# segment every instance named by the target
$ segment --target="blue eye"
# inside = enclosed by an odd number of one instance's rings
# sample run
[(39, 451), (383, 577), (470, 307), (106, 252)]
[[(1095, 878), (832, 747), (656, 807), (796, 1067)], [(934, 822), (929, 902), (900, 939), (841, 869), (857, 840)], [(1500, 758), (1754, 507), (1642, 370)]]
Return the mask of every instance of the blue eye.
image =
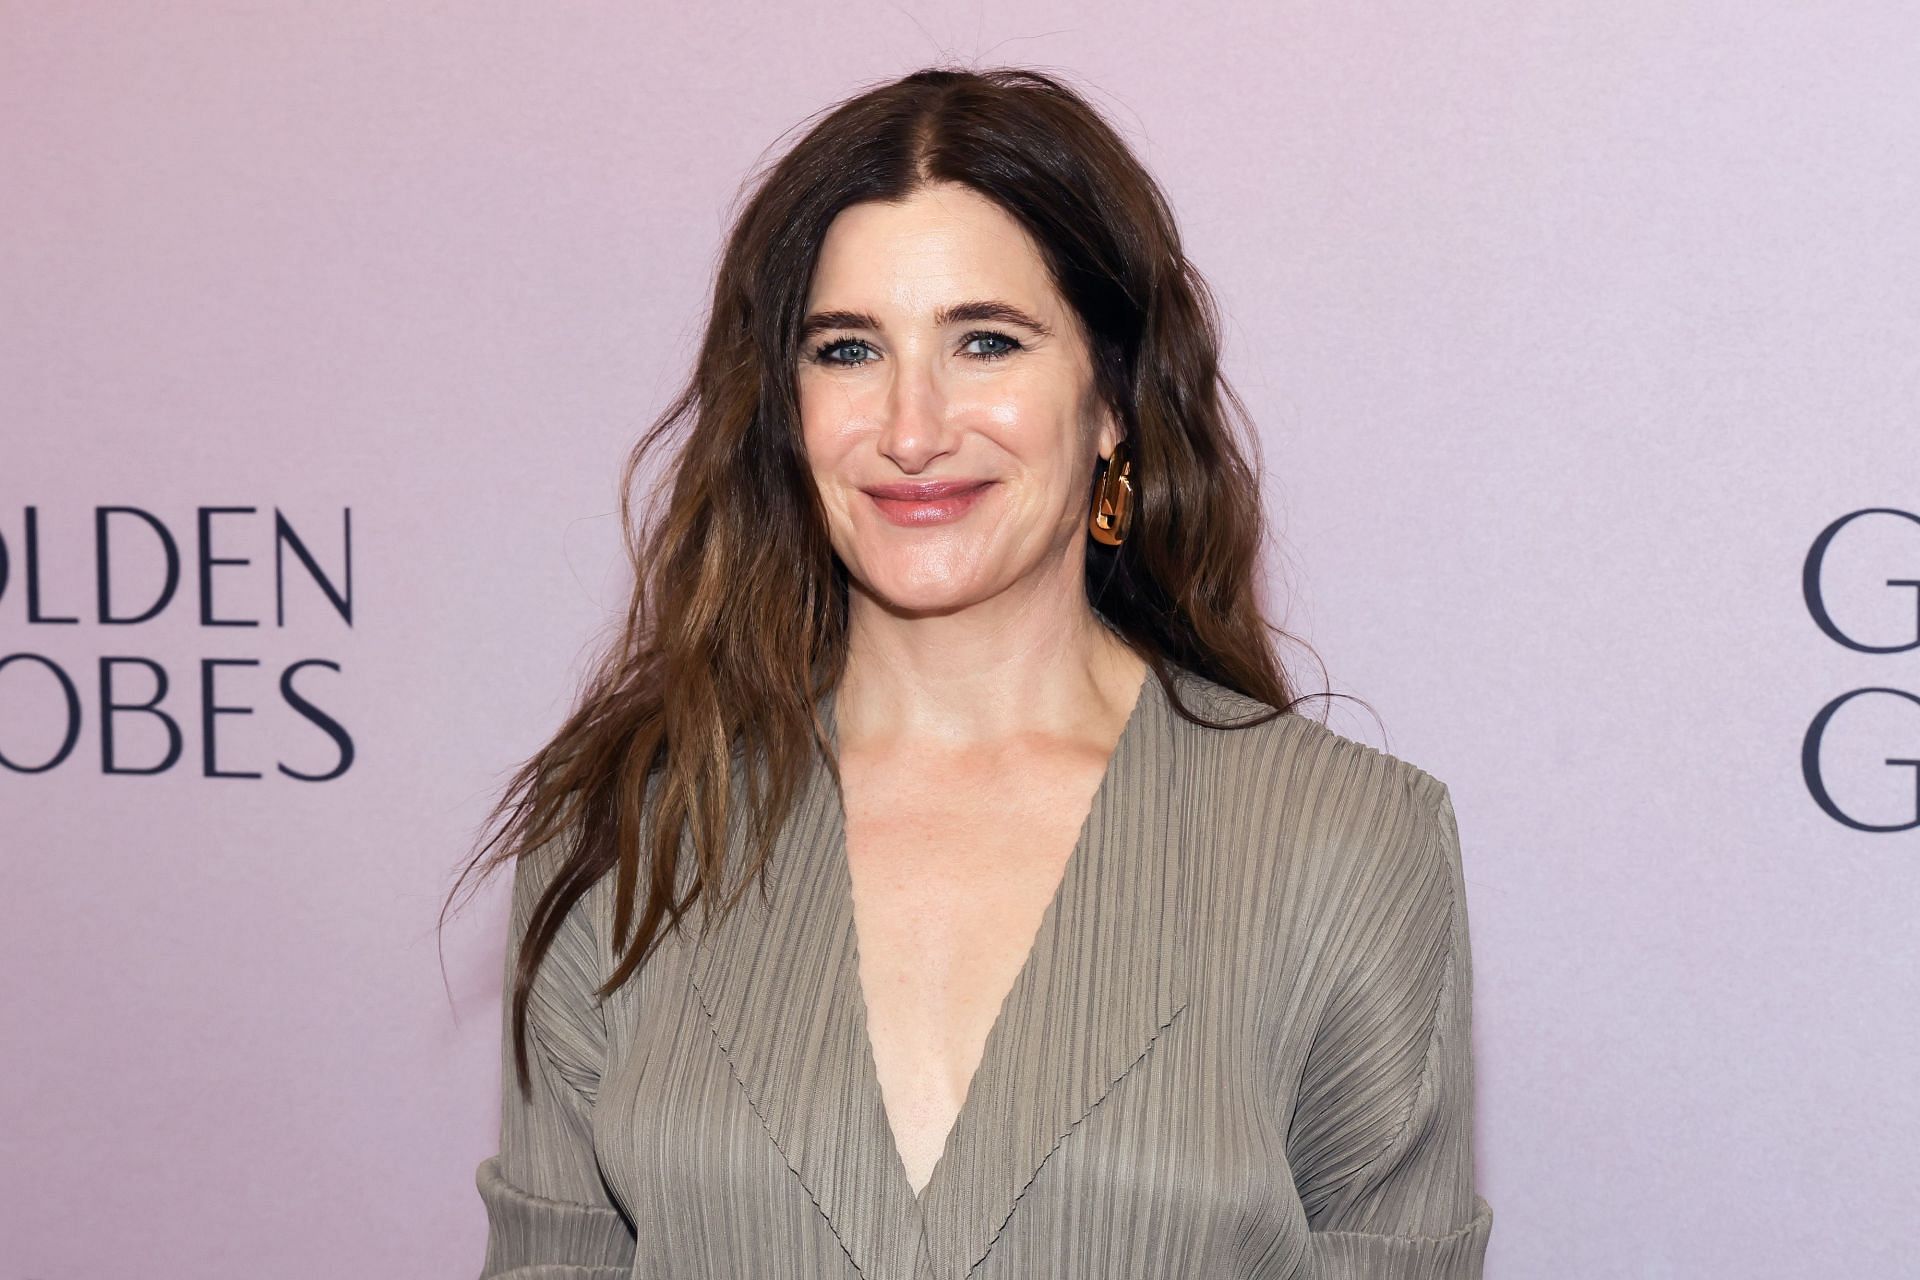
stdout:
[(994, 360), (1001, 359), (1022, 348), (1022, 344), (1017, 340), (1005, 334), (994, 331), (977, 331), (966, 336), (968, 346), (977, 341), (997, 342), (1007, 344), (1003, 350), (974, 353), (977, 359)]
[[(873, 348), (863, 340), (851, 338), (837, 338), (826, 341), (813, 349), (812, 358), (815, 363), (845, 367), (856, 367), (873, 362)], [(965, 348), (981, 342), (1000, 344), (999, 348), (967, 353), (976, 361), (987, 362), (1002, 359), (1024, 348), (1024, 344), (1009, 335), (995, 331), (975, 331), (967, 335), (963, 341)], [(845, 359), (838, 356), (844, 347), (866, 352), (866, 356), (858, 359)]]
[(843, 360), (832, 358), (832, 353), (843, 347), (854, 347), (870, 349), (863, 341), (847, 338), (829, 340), (816, 348), (812, 356), (816, 362), (828, 364), (853, 365), (867, 363), (867, 360)]

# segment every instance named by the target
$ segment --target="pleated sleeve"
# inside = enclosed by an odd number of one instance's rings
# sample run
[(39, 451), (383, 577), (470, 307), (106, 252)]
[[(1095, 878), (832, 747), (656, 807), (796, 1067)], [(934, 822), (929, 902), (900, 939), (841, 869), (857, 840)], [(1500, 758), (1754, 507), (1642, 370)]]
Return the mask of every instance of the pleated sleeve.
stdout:
[(592, 1146), (592, 1114), (607, 1050), (607, 1028), (593, 994), (602, 977), (591, 921), (591, 891), (574, 905), (538, 971), (529, 1007), (530, 1096), (521, 1095), (513, 1061), (511, 999), (515, 959), (535, 904), (554, 867), (552, 844), (515, 863), (502, 1004), (502, 1095), (499, 1151), (478, 1165), (476, 1183), (487, 1213), (489, 1232), (481, 1280), (629, 1280), (636, 1252), (635, 1234), (605, 1188)]
[(1313, 1280), (1481, 1280), (1493, 1215), (1474, 1184), (1474, 1075), (1470, 1043), (1472, 978), (1459, 838), (1450, 791), (1430, 775), (1406, 767), (1378, 776), (1365, 834), (1343, 858), (1337, 952), (1330, 991), (1304, 1067), (1289, 1144), (1296, 1182), (1311, 1230)]

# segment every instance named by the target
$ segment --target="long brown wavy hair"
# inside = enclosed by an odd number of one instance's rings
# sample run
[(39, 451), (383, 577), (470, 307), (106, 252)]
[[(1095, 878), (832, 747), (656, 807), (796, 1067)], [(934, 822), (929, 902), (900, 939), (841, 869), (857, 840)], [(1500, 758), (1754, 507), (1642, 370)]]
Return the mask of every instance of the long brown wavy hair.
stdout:
[[(760, 170), (728, 236), (697, 361), (683, 389), (632, 449), (622, 473), (620, 512), (635, 579), (624, 623), (592, 664), (574, 708), (554, 737), (516, 771), (485, 824), (493, 830), (453, 888), (557, 839), (564, 858), (532, 910), (512, 982), (514, 1052), (521, 1088), (527, 1088), (527, 1008), (536, 970), (571, 907), (608, 872), (614, 874), (616, 967), (597, 995), (623, 986), (698, 898), (737, 879), (723, 910), (758, 876), (816, 750), (839, 778), (818, 705), (840, 680), (845, 654), (849, 586), (804, 459), (794, 376), (803, 314), (821, 241), (838, 212), (861, 201), (902, 201), (927, 184), (959, 183), (997, 202), (1027, 229), (1091, 342), (1096, 389), (1121, 422), (1134, 463), (1135, 505), (1127, 538), (1116, 548), (1088, 539), (1085, 579), (1088, 601), (1173, 696), (1173, 663), (1287, 713), (1299, 702), (1283, 670), (1259, 601), (1258, 562), (1264, 535), (1256, 451), (1244, 406), (1221, 374), (1217, 304), (1186, 257), (1165, 195), (1102, 115), (1057, 76), (1030, 69), (929, 67), (827, 107), (795, 145)], [(641, 462), (670, 436), (679, 439), (664, 495), (636, 526), (632, 490)], [(743, 869), (724, 866), (736, 788), (753, 816), (751, 857)]]

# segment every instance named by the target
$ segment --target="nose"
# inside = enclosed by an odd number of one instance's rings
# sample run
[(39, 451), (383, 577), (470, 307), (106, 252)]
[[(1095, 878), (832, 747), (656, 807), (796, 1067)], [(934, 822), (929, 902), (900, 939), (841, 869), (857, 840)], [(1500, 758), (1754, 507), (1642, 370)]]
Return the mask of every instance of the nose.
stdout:
[(884, 410), (884, 423), (878, 439), (878, 450), (908, 474), (920, 473), (932, 462), (952, 450), (957, 433), (950, 422), (950, 400), (931, 356), (902, 353), (896, 356)]

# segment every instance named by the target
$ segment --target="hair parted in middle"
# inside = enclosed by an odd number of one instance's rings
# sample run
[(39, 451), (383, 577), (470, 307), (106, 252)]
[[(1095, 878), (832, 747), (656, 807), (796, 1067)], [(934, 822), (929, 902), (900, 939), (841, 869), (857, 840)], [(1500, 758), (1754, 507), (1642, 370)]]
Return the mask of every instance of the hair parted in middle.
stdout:
[[(517, 958), (512, 996), (516, 1063), (526, 1082), (526, 1009), (536, 968), (573, 903), (611, 872), (619, 963), (600, 994), (620, 988), (697, 898), (726, 891), (726, 910), (764, 866), (814, 753), (828, 749), (819, 704), (845, 668), (849, 587), (804, 457), (795, 374), (810, 283), (822, 242), (837, 213), (862, 201), (897, 202), (932, 184), (960, 184), (996, 202), (1027, 230), (1090, 343), (1095, 391), (1120, 421), (1131, 463), (1132, 506), (1123, 543), (1087, 539), (1087, 601), (1172, 694), (1172, 663), (1288, 713), (1297, 705), (1258, 596), (1264, 525), (1246, 411), (1221, 374), (1217, 306), (1186, 256), (1167, 199), (1115, 130), (1059, 76), (1032, 69), (931, 67), (859, 93), (821, 112), (794, 145), (757, 175), (727, 237), (698, 354), (688, 382), (634, 446), (621, 475), (621, 515), (635, 580), (623, 623), (598, 656), (573, 710), (553, 738), (519, 768), (489, 816), (497, 828), (459, 880), (551, 846), (557, 857)], [(679, 445), (642, 525), (635, 522), (634, 482), (648, 457), (668, 439)], [(726, 866), (730, 812), (750, 815), (753, 854), (741, 868)]]

